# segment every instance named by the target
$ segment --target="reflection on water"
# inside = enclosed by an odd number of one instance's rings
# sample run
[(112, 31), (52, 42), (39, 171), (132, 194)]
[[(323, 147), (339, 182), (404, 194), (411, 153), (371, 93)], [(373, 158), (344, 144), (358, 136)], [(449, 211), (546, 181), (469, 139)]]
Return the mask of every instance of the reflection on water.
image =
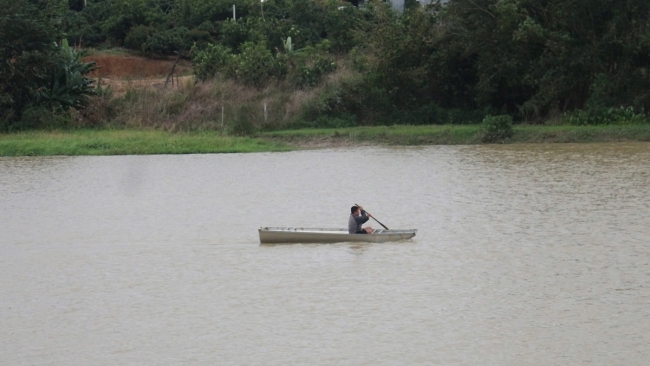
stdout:
[[(650, 179), (650, 144), (622, 144), (458, 146), (403, 148), (360, 148), (259, 154), (32, 158), (0, 158), (0, 351), (4, 365), (54, 364), (367, 364), (540, 365), (559, 364), (642, 365), (650, 355)], [(259, 245), (257, 230), (261, 226), (346, 227), (350, 204), (358, 201), (390, 228), (418, 228), (414, 241), (383, 244)]]

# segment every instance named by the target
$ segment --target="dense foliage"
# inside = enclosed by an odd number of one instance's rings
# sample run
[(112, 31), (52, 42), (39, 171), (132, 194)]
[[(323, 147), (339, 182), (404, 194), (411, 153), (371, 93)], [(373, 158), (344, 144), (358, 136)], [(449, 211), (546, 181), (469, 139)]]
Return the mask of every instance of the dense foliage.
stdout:
[(492, 143), (496, 142), (500, 142), (512, 137), (514, 133), (513, 128), (512, 117), (508, 115), (495, 116), (489, 115), (484, 118), (481, 126), (482, 138), (483, 141)]
[(306, 105), (301, 125), (310, 126), (404, 123), (415, 124), (480, 123), (486, 115), (510, 116), (514, 121), (540, 122), (550, 118), (573, 124), (645, 123), (650, 106), (650, 1), (641, 0), (453, 0), (421, 6), (409, 0), (403, 13), (394, 12), (384, 1), (302, 0), (73, 0), (66, 1), (0, 0), (0, 41), (3, 52), (0, 93), (3, 120), (16, 119), (32, 104), (55, 100), (43, 93), (57, 64), (54, 42), (65, 36), (71, 45), (100, 48), (125, 47), (150, 57), (164, 57), (178, 53), (193, 60), (199, 81), (221, 76), (260, 89), (272, 83), (285, 83), (295, 89), (309, 89), (321, 85), (325, 78), (343, 65), (354, 73), (320, 89), (317, 97)]
[(494, 1), (454, 0), (445, 8), (440, 24), (444, 31), (441, 41), (444, 48), (451, 46), (460, 51), (457, 57), (471, 62), (474, 81), (472, 86), (474, 99), (478, 106), (487, 106), (494, 110), (532, 119), (557, 111), (562, 112), (585, 108), (596, 110), (623, 105), (646, 111), (650, 105), (649, 89), (650, 83), (650, 2), (643, 0), (614, 1), (610, 0), (508, 0)]
[(38, 128), (55, 123), (57, 113), (64, 112), (71, 108), (83, 108), (88, 101), (88, 96), (94, 93), (92, 81), (84, 76), (93, 68), (93, 64), (82, 62), (80, 53), (70, 47), (64, 37), (61, 21), (67, 8), (66, 3), (61, 1), (0, 0), (0, 51), (2, 55), (0, 65), (0, 131), (28, 128)]
[(53, 3), (40, 4), (24, 1), (0, 0), (0, 125), (0, 129), (6, 129), (17, 120), (21, 118), (24, 110), (37, 103), (41, 86), (45, 84), (49, 76), (49, 72), (55, 63), (52, 57), (56, 52), (55, 41), (60, 39), (63, 34), (61, 29), (56, 24), (57, 15), (62, 10)]

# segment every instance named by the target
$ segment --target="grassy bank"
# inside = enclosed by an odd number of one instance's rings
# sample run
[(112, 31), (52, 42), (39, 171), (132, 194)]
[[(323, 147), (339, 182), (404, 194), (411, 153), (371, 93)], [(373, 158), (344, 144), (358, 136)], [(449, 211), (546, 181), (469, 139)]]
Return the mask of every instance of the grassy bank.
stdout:
[(37, 156), (60, 155), (119, 155), (142, 154), (173, 154), (254, 152), (269, 151), (285, 151), (290, 149), (284, 144), (279, 142), (249, 138), (232, 137), (222, 136), (217, 132), (171, 133), (159, 131), (108, 130), (80, 130), (72, 131), (33, 132), (9, 134), (0, 134), (0, 156)]
[[(394, 145), (440, 145), (481, 144), (481, 125), (428, 125), (426, 126), (395, 126), (363, 127), (339, 129), (313, 129), (278, 131), (265, 133), (262, 136), (271, 140), (288, 144), (299, 147), (312, 147), (350, 145), (357, 143), (370, 143)], [(514, 136), (503, 143), (549, 143), (643, 141), (650, 141), (650, 124), (643, 125), (611, 126), (518, 126), (514, 127)]]
[[(262, 133), (256, 138), (234, 137), (223, 136), (216, 131), (172, 133), (159, 131), (115, 130), (85, 130), (17, 133), (13, 134), (0, 134), (0, 156), (93, 155), (162, 154), (219, 153), (278, 151), (287, 151), (293, 149), (377, 144), (382, 145), (440, 145), (481, 144), (480, 125), (461, 125), (457, 126), (397, 126), (288, 130)], [(517, 126), (513, 137), (504, 143), (544, 143), (650, 141), (650, 124), (625, 126)]]

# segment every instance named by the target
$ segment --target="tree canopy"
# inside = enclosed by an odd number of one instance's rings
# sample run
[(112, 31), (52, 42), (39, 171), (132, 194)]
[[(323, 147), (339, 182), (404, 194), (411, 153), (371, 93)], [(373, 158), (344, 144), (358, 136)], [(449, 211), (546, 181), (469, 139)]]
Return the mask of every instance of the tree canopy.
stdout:
[[(604, 112), (647, 113), (650, 109), (650, 2), (643, 0), (450, 0), (421, 6), (411, 0), (403, 13), (396, 13), (382, 0), (353, 1), (327, 0), (94, 0), (80, 1), (0, 0), (0, 45), (2, 53), (0, 99), (4, 121), (36, 102), (44, 102), (42, 91), (59, 63), (57, 45), (64, 36), (71, 45), (87, 47), (127, 47), (150, 57), (164, 57), (178, 51), (193, 59), (198, 77), (204, 80), (220, 74), (257, 87), (286, 79), (299, 88), (314, 87), (343, 60), (360, 75), (323, 95), (321, 111), (326, 111), (330, 117), (353, 118), (360, 123), (458, 123), (476, 121), (478, 116), (508, 114), (517, 121), (539, 121), (554, 115), (585, 111), (595, 122)], [(233, 20), (233, 4), (237, 10)]]

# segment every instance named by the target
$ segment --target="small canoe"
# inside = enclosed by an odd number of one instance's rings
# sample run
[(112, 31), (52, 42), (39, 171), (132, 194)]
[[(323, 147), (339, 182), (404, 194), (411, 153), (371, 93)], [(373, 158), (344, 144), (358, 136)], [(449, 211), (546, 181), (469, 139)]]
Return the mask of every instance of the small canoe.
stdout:
[(374, 230), (372, 234), (349, 234), (347, 229), (306, 228), (274, 227), (265, 227), (259, 229), (260, 242), (264, 244), (279, 243), (327, 243), (350, 242), (373, 242), (377, 243), (410, 239), (416, 235), (417, 229), (403, 230)]

